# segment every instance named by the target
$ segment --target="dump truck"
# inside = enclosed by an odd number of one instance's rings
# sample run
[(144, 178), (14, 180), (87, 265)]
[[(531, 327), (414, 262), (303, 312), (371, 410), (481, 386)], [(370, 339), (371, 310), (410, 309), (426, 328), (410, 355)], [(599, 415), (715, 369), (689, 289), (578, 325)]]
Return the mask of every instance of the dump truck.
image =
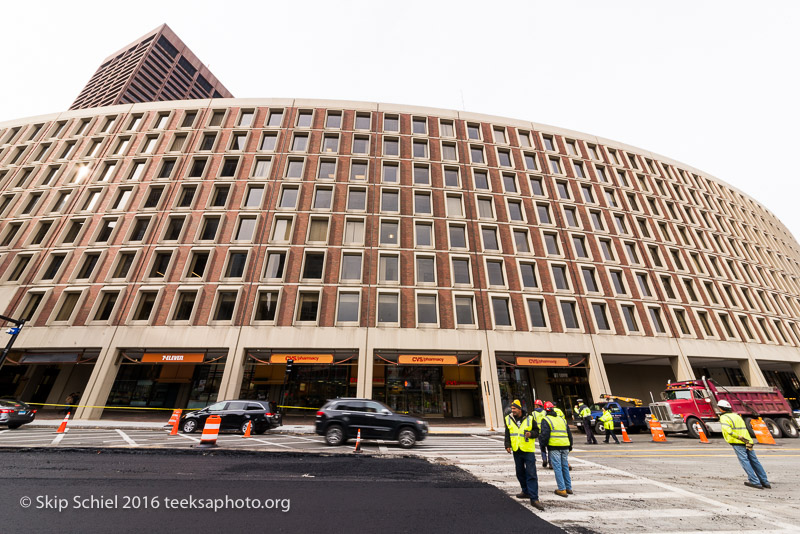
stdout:
[(794, 418), (790, 405), (777, 388), (771, 387), (721, 386), (713, 380), (703, 377), (699, 380), (669, 382), (661, 395), (662, 402), (652, 402), (650, 406), (653, 418), (657, 419), (666, 433), (686, 432), (694, 438), (699, 438), (699, 431), (721, 433), (722, 429), (719, 419), (721, 412), (718, 406), (718, 401), (725, 400), (731, 403), (734, 412), (738, 413), (744, 419), (749, 431), (753, 434), (750, 421), (755, 418), (761, 418), (774, 438), (785, 437), (797, 438), (800, 433), (800, 427)]

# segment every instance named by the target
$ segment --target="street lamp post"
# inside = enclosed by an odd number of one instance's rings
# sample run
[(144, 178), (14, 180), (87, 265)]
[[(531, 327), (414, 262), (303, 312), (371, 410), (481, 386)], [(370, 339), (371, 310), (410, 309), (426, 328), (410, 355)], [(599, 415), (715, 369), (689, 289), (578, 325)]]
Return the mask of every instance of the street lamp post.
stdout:
[(8, 354), (21, 330), (25, 322), (25, 319), (17, 320), (0, 314), (0, 320), (4, 320), (15, 325), (16, 326), (10, 328), (5, 332), (11, 335), (11, 337), (0, 355), (0, 367), (1, 369)]

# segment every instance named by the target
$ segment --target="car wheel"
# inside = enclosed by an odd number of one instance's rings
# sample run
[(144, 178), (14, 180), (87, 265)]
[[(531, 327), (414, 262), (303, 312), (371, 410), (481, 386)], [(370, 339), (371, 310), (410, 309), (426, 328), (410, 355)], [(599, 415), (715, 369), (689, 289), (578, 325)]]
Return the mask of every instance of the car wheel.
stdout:
[(689, 436), (695, 439), (700, 439), (700, 428), (703, 432), (708, 437), (708, 432), (705, 426), (698, 418), (691, 417), (686, 420), (687, 429)]
[(198, 426), (198, 421), (195, 419), (187, 419), (183, 422), (182, 429), (183, 433), (193, 433), (197, 430)]
[(800, 433), (794, 425), (790, 419), (786, 418), (778, 418), (776, 421), (782, 430), (785, 437), (793, 438), (797, 438)]
[(8, 427), (9, 429), (14, 430), (19, 428), (23, 425), (19, 424), (9, 424)]
[(773, 438), (773, 439), (777, 439), (783, 437), (783, 433), (780, 426), (774, 420), (770, 418), (764, 417), (763, 421)]
[(336, 446), (343, 445), (346, 441), (344, 430), (340, 425), (330, 425), (325, 432), (325, 440), (328, 445), (332, 446)]
[(412, 429), (408, 428), (404, 428), (399, 431), (398, 437), (398, 442), (402, 448), (409, 449), (413, 447), (416, 441), (416, 434)]
[(755, 432), (753, 431), (751, 421), (754, 418), (750, 417), (743, 417), (743, 419), (745, 423), (746, 428), (751, 438), (756, 438)]
[[(246, 433), (249, 421), (245, 421), (242, 425), (240, 430), (242, 434), (245, 434)], [(251, 428), (251, 432), (253, 432), (255, 428)]]

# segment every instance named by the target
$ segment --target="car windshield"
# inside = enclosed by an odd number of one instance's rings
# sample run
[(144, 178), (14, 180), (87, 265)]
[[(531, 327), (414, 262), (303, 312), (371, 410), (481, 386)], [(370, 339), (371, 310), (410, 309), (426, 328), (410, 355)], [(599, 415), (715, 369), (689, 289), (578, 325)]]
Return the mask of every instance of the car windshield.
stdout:
[(19, 402), (11, 399), (0, 399), (0, 405), (5, 406), (13, 407), (16, 406), (23, 404)]
[(683, 390), (671, 390), (663, 392), (662, 397), (665, 400), (688, 400), (692, 398), (692, 394), (690, 390), (685, 389)]
[[(597, 403), (592, 406), (591, 411), (601, 411), (610, 403), (602, 402), (601, 403)], [(621, 413), (621, 408), (616, 405), (610, 405), (610, 411), (614, 414)]]

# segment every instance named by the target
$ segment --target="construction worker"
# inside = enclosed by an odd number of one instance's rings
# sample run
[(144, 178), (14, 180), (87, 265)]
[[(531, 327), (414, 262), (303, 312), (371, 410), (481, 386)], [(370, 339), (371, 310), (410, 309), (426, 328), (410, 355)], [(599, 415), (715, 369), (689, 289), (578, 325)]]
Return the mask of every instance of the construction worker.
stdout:
[(556, 406), (552, 403), (549, 404), (553, 404), (553, 408), (556, 414), (563, 419), (565, 419), (566, 420), (564, 412), (558, 407)]
[(604, 427), (605, 431), (605, 439), (604, 443), (608, 444), (610, 437), (613, 437), (616, 444), (620, 443), (614, 432), (614, 425), (613, 416), (609, 407), (607, 405), (603, 407), (603, 412), (599, 420), (603, 422)]
[[(538, 399), (534, 403), (535, 407), (532, 414), (539, 428), (540, 428), (542, 420), (546, 414), (543, 401)], [(547, 468), (548, 466), (547, 443), (540, 438), (539, 437), (539, 442), (542, 459), (542, 464), (543, 468)]]
[[(544, 409), (546, 414), (552, 411), (556, 414), (556, 416), (561, 418), (566, 425), (566, 419), (562, 411), (551, 402), (548, 401), (544, 403)], [(554, 469), (552, 462), (548, 462), (548, 466), (550, 469)], [(550, 447), (548, 442), (547, 446), (548, 452), (548, 460)], [(571, 466), (569, 465), (567, 460), (567, 469), (571, 470)], [(546, 439), (542, 438), (541, 441), (547, 443)], [(541, 423), (538, 424), (541, 430)]]
[(598, 444), (593, 431), (591, 421), (591, 409), (586, 405), (582, 399), (578, 399), (579, 404), (577, 413), (583, 422), (583, 426), (586, 436), (586, 444)]
[(718, 406), (722, 412), (719, 419), (722, 426), (723, 437), (733, 448), (742, 467), (748, 476), (748, 480), (743, 484), (749, 487), (760, 489), (772, 489), (765, 471), (753, 449), (753, 441), (741, 416), (733, 412), (731, 404), (726, 400), (720, 400)]
[(511, 413), (505, 417), (505, 434), (504, 443), (507, 453), (513, 453), (517, 478), (521, 488), (521, 492), (515, 496), (519, 498), (529, 498), (531, 505), (541, 511), (545, 509), (539, 500), (538, 489), (538, 481), (536, 469), (535, 440), (539, 434), (539, 428), (533, 416), (525, 413), (519, 400), (514, 400), (511, 405)]
[(572, 450), (573, 438), (565, 419), (557, 415), (556, 408), (550, 403), (546, 403), (546, 415), (542, 421), (540, 436), (547, 439), (550, 463), (554, 472), (558, 488), (554, 493), (565, 498), (569, 494), (573, 494), (568, 462), (568, 454)]

